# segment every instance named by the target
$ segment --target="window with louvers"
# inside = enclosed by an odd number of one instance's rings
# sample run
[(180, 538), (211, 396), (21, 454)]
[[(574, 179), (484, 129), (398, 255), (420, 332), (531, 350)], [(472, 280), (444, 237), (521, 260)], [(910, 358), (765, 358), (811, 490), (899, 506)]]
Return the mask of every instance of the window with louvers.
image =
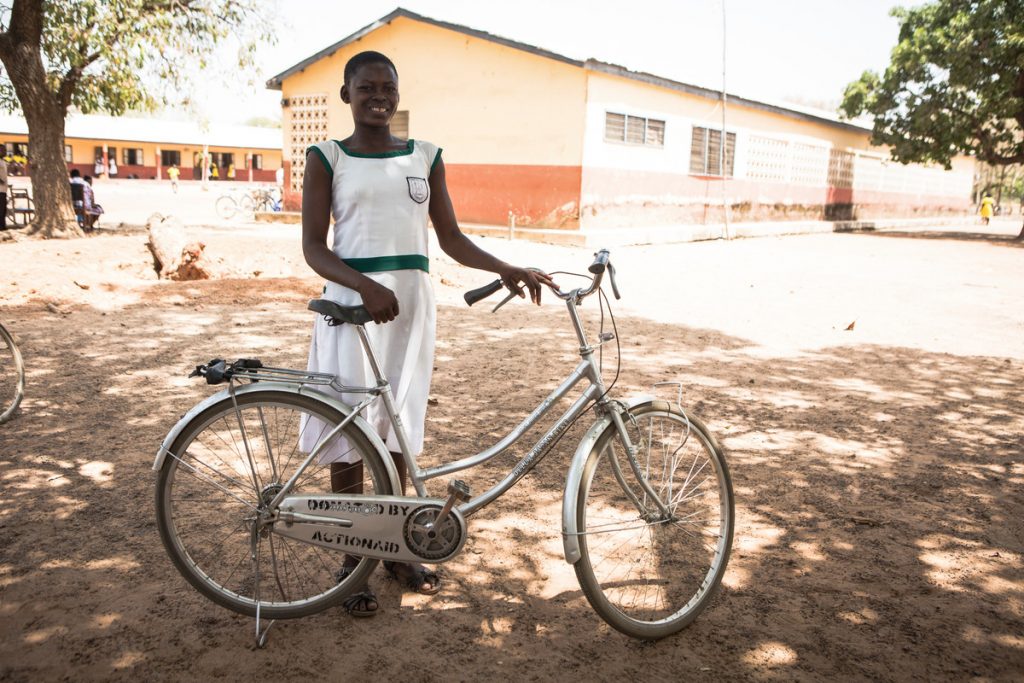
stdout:
[(726, 132), (725, 157), (725, 173), (722, 172), (722, 130), (694, 126), (692, 130), (692, 136), (690, 162), (690, 173), (697, 175), (720, 176), (732, 177), (734, 173), (734, 168), (736, 137), (735, 133)]
[(610, 112), (606, 112), (604, 140), (614, 142), (621, 142), (629, 144), (660, 147), (664, 147), (665, 121)]

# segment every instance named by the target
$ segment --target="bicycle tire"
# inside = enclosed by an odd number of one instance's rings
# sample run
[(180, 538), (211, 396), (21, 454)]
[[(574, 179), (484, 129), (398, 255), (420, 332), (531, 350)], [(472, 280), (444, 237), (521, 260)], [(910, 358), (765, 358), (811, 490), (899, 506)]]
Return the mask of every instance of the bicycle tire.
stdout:
[(216, 200), (215, 205), (215, 209), (217, 213), (222, 219), (229, 220), (234, 217), (238, 210), (237, 202), (231, 196), (223, 195)]
[(252, 218), (256, 208), (254, 201), (251, 195), (245, 193), (238, 201), (238, 210), (240, 214), (245, 214), (247, 218)]
[[(592, 607), (613, 629), (642, 640), (658, 640), (686, 628), (706, 607), (717, 592), (730, 555), (735, 521), (732, 485), (723, 450), (701, 421), (663, 402), (649, 402), (633, 408), (623, 418), (637, 453), (636, 460), (652, 488), (667, 502), (672, 515), (667, 520), (640, 487), (624, 451), (615, 425), (610, 425), (598, 439), (586, 461), (578, 493), (577, 514), (581, 559), (573, 565), (582, 589)], [(634, 493), (639, 506), (626, 494), (624, 484)]]
[(24, 396), (25, 378), (23, 360), (19, 349), (13, 338), (4, 326), (0, 324), (0, 337), (3, 343), (0, 347), (0, 401), (0, 424), (10, 419), (18, 408)]
[[(304, 617), (335, 605), (364, 584), (378, 562), (364, 557), (340, 584), (337, 579), (345, 554), (297, 541), (272, 532), (258, 535), (256, 551), (261, 579), (257, 584), (251, 553), (253, 507), (269, 500), (275, 487), (288, 480), (304, 457), (299, 444), (304, 429), (317, 440), (344, 418), (339, 411), (313, 397), (270, 389), (237, 395), (238, 414), (230, 395), (193, 417), (175, 440), (157, 476), (155, 500), (160, 537), (176, 569), (202, 594), (221, 606), (248, 616), (256, 616), (258, 585), (260, 617), (279, 619)], [(342, 433), (349, 447), (362, 456), (363, 493), (391, 494), (391, 481), (377, 451), (359, 428), (350, 424)], [(330, 464), (312, 463), (297, 483), (292, 493), (323, 493), (330, 490)], [(221, 484), (221, 489), (200, 477), (199, 472)], [(248, 440), (254, 466), (250, 466), (244, 437)], [(300, 420), (301, 414), (320, 421)]]

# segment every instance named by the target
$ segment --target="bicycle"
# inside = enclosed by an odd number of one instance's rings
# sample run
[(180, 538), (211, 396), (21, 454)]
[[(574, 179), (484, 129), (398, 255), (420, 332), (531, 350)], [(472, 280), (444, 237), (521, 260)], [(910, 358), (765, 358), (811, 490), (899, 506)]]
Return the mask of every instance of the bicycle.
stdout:
[[(606, 250), (590, 265), (591, 285), (567, 291), (550, 288), (565, 304), (579, 343), (580, 363), (522, 422), (488, 450), (452, 462), (420, 470), (410, 453), (388, 381), (383, 377), (364, 326), (371, 318), (362, 306), (345, 307), (327, 300), (312, 300), (308, 307), (333, 323), (354, 325), (376, 383), (368, 387), (341, 386), (333, 375), (264, 366), (258, 359), (216, 360), (197, 366), (192, 375), (229, 387), (195, 405), (169, 432), (156, 456), (156, 514), (161, 539), (175, 567), (202, 595), (231, 610), (256, 618), (257, 646), (262, 647), (274, 619), (302, 617), (338, 604), (365, 582), (379, 560), (442, 563), (458, 555), (467, 538), (467, 518), (498, 498), (531, 471), (578, 418), (593, 407), (598, 417), (577, 446), (567, 474), (562, 511), (563, 549), (592, 608), (615, 629), (639, 639), (661, 639), (689, 625), (716, 594), (731, 553), (734, 524), (732, 485), (723, 450), (704, 424), (678, 404), (648, 396), (621, 401), (608, 396), (616, 381), (606, 387), (576, 307), (597, 291), (603, 312), (607, 299), (600, 284), (608, 271), (615, 298), (620, 298)], [(481, 465), (507, 450), (580, 381), (588, 386), (499, 483), (474, 498), (462, 481), (450, 480), (445, 498), (429, 497), (423, 482)], [(389, 450), (360, 414), (374, 401), (381, 400), (398, 440), (416, 495), (404, 496)], [(359, 455), (361, 482), (342, 493), (326, 493), (333, 454)], [(355, 405), (347, 405), (317, 390), (318, 385), (365, 397)], [(470, 306), (503, 288), (498, 280), (464, 295)], [(600, 331), (598, 347), (618, 337), (613, 315), (611, 332)], [(359, 564), (341, 573), (345, 552)], [(271, 622), (261, 632), (260, 618)]]
[(222, 219), (229, 220), (233, 218), (236, 214), (247, 214), (251, 216), (255, 209), (255, 204), (252, 196), (248, 193), (241, 194), (237, 199), (234, 193), (229, 193), (219, 196), (215, 203), (215, 208), (218, 214)]
[(6, 328), (0, 324), (0, 370), (0, 424), (10, 419), (21, 403), (24, 394), (25, 380), (24, 366), (18, 346)]
[(281, 210), (281, 205), (274, 192), (270, 190), (262, 188), (253, 190), (252, 195), (255, 211), (262, 212), (277, 212)]

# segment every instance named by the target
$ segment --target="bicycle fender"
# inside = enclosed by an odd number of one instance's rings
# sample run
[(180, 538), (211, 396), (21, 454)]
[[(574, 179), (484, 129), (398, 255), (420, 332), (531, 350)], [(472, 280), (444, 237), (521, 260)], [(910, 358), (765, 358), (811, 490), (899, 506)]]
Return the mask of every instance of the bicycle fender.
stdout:
[[(287, 393), (311, 396), (329, 405), (339, 411), (343, 416), (348, 417), (353, 411), (352, 407), (325, 393), (306, 386), (269, 382), (261, 382), (237, 387), (234, 391), (237, 396), (258, 391), (271, 390)], [(159, 471), (172, 445), (188, 423), (200, 413), (214, 404), (230, 397), (230, 391), (225, 389), (208, 397), (194, 406), (177, 422), (164, 439), (158, 451), (153, 467), (153, 471)], [(400, 481), (392, 459), (382, 439), (362, 416), (356, 416), (351, 424), (362, 432), (379, 454), (388, 474), (394, 491), (401, 491)]]
[[(586, 461), (602, 434), (613, 425), (612, 416), (604, 415), (591, 426), (580, 441), (569, 467), (563, 496), (562, 527), (564, 556), (567, 563), (574, 564), (581, 559), (577, 521), (577, 506), (579, 490)], [(623, 402), (628, 410), (647, 403), (654, 403), (657, 399), (649, 395), (630, 397)], [(613, 404), (613, 409), (622, 411), (617, 405)]]

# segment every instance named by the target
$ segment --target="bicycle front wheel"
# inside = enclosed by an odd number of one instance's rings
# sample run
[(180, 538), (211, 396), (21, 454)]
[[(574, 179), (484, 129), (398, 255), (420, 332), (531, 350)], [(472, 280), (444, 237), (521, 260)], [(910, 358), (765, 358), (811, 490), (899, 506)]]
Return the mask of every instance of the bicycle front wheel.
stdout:
[(255, 203), (252, 196), (247, 194), (241, 196), (238, 202), (239, 212), (243, 218), (252, 219), (255, 211), (256, 210)]
[[(354, 558), (358, 563), (353, 571), (338, 583), (346, 555), (275, 534), (272, 527), (258, 528), (256, 519), (317, 444), (344, 418), (338, 410), (314, 398), (270, 389), (237, 395), (237, 408), (229, 396), (194, 417), (173, 443), (157, 477), (156, 500), (158, 526), (163, 543), (177, 569), (202, 594), (226, 608), (254, 617), (258, 602), (261, 616), (272, 618), (299, 618), (331, 607), (363, 584), (376, 565), (376, 560)], [(328, 445), (332, 455), (356, 455), (362, 461), (349, 465), (334, 465), (336, 478), (340, 467), (357, 468), (344, 477), (350, 491), (383, 496), (392, 493), (386, 467), (362, 431), (350, 425)], [(331, 491), (332, 464), (312, 462), (300, 476), (290, 494), (320, 494)]]
[(238, 210), (238, 206), (235, 200), (229, 196), (225, 195), (218, 198), (215, 203), (215, 208), (218, 215), (223, 219), (228, 220), (234, 217)]
[(632, 637), (651, 640), (662, 638), (685, 628), (702, 612), (717, 591), (729, 559), (734, 529), (734, 505), (731, 481), (723, 451), (700, 421), (663, 402), (650, 402), (631, 409), (622, 417), (635, 452), (635, 464), (654, 496), (641, 485), (615, 425), (606, 428), (586, 461), (578, 495), (577, 514), (581, 558), (574, 566), (580, 584), (593, 609), (614, 628)]
[(4, 327), (0, 324), (0, 412), (0, 423), (7, 421), (17, 409), (21, 402), (24, 394), (25, 378), (22, 358), (19, 350), (13, 338)]

